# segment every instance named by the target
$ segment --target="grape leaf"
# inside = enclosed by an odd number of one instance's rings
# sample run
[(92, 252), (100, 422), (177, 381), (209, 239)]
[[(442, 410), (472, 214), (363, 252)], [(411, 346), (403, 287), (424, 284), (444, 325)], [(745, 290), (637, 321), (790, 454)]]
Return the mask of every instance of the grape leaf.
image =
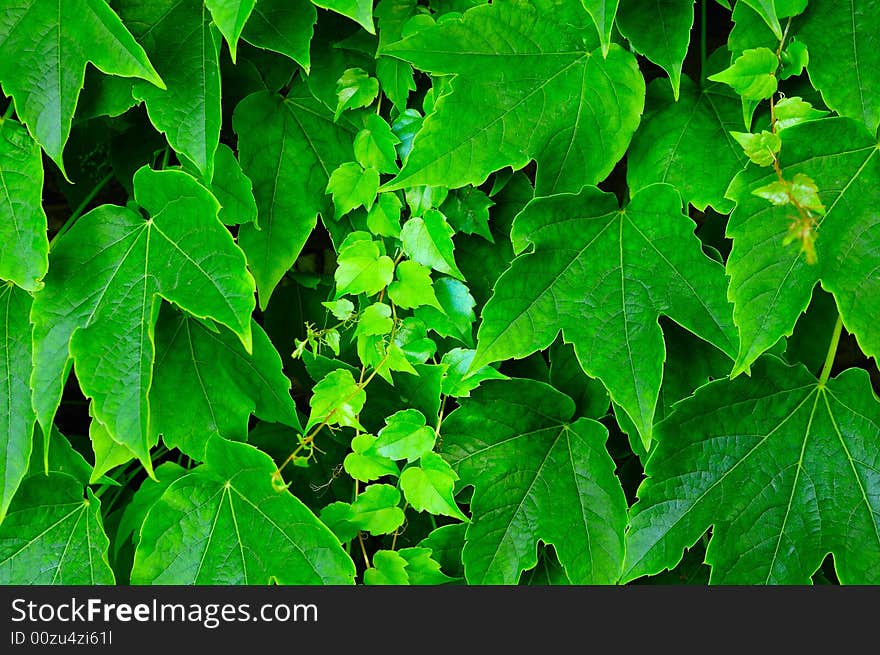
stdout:
[(365, 30), (371, 34), (376, 33), (373, 21), (373, 4), (372, 0), (312, 0), (315, 5), (335, 12), (352, 19), (362, 26)]
[(732, 87), (743, 99), (756, 101), (771, 97), (775, 93), (778, 84), (776, 73), (779, 62), (774, 52), (767, 48), (762, 47), (747, 50), (742, 53), (729, 68), (710, 76), (708, 80), (726, 83)]
[(220, 204), (219, 218), (225, 225), (235, 225), (258, 222), (258, 212), (253, 193), (253, 186), (251, 181), (243, 172), (239, 163), (231, 149), (224, 144), (220, 144), (215, 154), (215, 172), (210, 189)]
[(246, 440), (250, 415), (254, 414), (263, 420), (287, 425), (301, 430), (293, 401), (289, 394), (290, 380), (283, 374), (281, 359), (261, 327), (252, 321), (253, 353), (246, 352), (236, 336), (224, 328), (209, 330), (203, 323), (184, 313), (165, 307), (161, 312), (155, 330), (156, 351), (153, 382), (149, 395), (153, 429), (170, 449), (175, 447), (197, 460), (203, 460), (208, 439), (215, 434), (235, 440)]
[(89, 426), (89, 436), (94, 454), (94, 466), (89, 478), (89, 484), (95, 484), (108, 472), (114, 468), (130, 461), (137, 456), (127, 447), (113, 440), (106, 427), (99, 421), (93, 418)]
[(10, 280), (27, 291), (35, 291), (42, 287), (42, 279), (48, 268), (47, 218), (42, 206), (43, 170), (39, 147), (22, 126), (10, 119), (0, 120), (0, 280)]
[(153, 171), (144, 166), (134, 175), (135, 201), (152, 216), (148, 221), (132, 209), (105, 204), (82, 217), (60, 240), (52, 252), (44, 289), (36, 296), (31, 314), (34, 326), (34, 406), (44, 433), (51, 426), (72, 357), (82, 391), (92, 400), (92, 414), (108, 428), (112, 438), (129, 447), (150, 470), (149, 447), (153, 445), (148, 398), (154, 360), (153, 329), (160, 295), (201, 317), (210, 317), (233, 330), (248, 350), (252, 343), (250, 314), (254, 306), (254, 281), (246, 269), (244, 257), (217, 216), (219, 205), (195, 179), (180, 171)]
[(417, 466), (408, 466), (400, 476), (400, 486), (408, 503), (419, 512), (426, 511), (431, 514), (449, 516), (465, 521), (467, 517), (456, 504), (454, 497), (454, 486), (458, 477), (447, 462), (439, 455), (431, 451), (422, 455)]
[(534, 251), (519, 255), (496, 283), (494, 294), (484, 309), (472, 369), (512, 357), (521, 358), (550, 345), (561, 330), (565, 341), (571, 343), (586, 374), (601, 379), (613, 400), (622, 406), (636, 425), (646, 445), (650, 442), (654, 414), (661, 382), (665, 348), (657, 317), (666, 315), (731, 356), (736, 352), (736, 335), (725, 293), (727, 284), (720, 265), (703, 255), (691, 221), (681, 214), (681, 199), (673, 186), (657, 184), (638, 191), (625, 209), (619, 209), (615, 195), (587, 186), (577, 195), (566, 194), (533, 200), (515, 219), (512, 235), (515, 248), (522, 251), (527, 241), (535, 245)]
[(54, 472), (49, 475), (33, 475), (25, 479), (9, 508), (9, 512), (0, 526), (0, 584), (5, 585), (101, 585), (114, 583), (114, 575), (108, 563), (109, 542), (102, 523), (100, 501), (87, 489), (84, 496), (82, 484), (68, 474)]
[(328, 425), (340, 425), (363, 429), (357, 418), (366, 400), (366, 393), (358, 386), (349, 370), (339, 369), (328, 373), (313, 387), (313, 394), (309, 402), (311, 410), (305, 430), (308, 431), (315, 425), (325, 421)]
[(374, 535), (389, 534), (395, 531), (404, 523), (405, 515), (402, 509), (398, 505), (400, 501), (400, 493), (395, 487), (385, 484), (373, 484), (366, 487), (363, 491), (350, 506), (348, 520), (359, 529), (369, 532)]
[(395, 267), (392, 259), (386, 255), (380, 255), (379, 243), (370, 239), (368, 233), (356, 232), (350, 234), (340, 246), (338, 254), (338, 266), (334, 274), (337, 289), (336, 299), (345, 294), (356, 294), (365, 293), (371, 295), (380, 291), (392, 281)]
[(313, 98), (304, 83), (296, 83), (286, 98), (261, 91), (247, 97), (237, 106), (233, 116), (233, 128), (238, 135), (239, 158), (243, 171), (252, 181), (259, 214), (259, 227), (245, 224), (239, 229), (238, 242), (247, 255), (249, 266), (256, 280), (261, 308), (265, 309), (277, 284), (295, 261), (317, 221), (317, 216), (330, 210), (325, 192), (331, 172), (341, 164), (353, 159), (351, 137), (345, 129), (333, 123), (332, 112)]
[(644, 101), (644, 82), (633, 55), (613, 44), (605, 57), (585, 35), (586, 15), (577, 0), (515, 0), (472, 8), (457, 19), (448, 19), (387, 46), (379, 52), (403, 59), (432, 74), (457, 75), (451, 82), (451, 92), (440, 96), (417, 137), (400, 173), (383, 190), (425, 185), (453, 187), (482, 183), (490, 173), (509, 165), (518, 169), (534, 158), (538, 163), (536, 186), (540, 195), (577, 190), (584, 184), (595, 184), (607, 176), (625, 151), (638, 124)]
[(429, 269), (421, 264), (411, 260), (404, 260), (396, 268), (396, 280), (390, 283), (388, 287), (388, 295), (392, 302), (399, 308), (414, 308), (429, 305), (435, 308), (440, 308), (434, 289)]
[(136, 551), (131, 577), (132, 584), (268, 584), (273, 581), (282, 584), (352, 584), (355, 572), (355, 566), (335, 537), (308, 508), (285, 488), (272, 484), (276, 467), (269, 456), (248, 445), (212, 437), (207, 446), (206, 463), (173, 482), (147, 515)]
[(641, 54), (664, 69), (668, 73), (673, 91), (674, 99), (678, 101), (682, 67), (688, 48), (691, 30), (694, 20), (694, 5), (690, 0), (661, 0), (651, 3), (647, 3), (640, 0), (622, 0), (617, 14), (617, 26), (623, 36), (627, 38), (635, 51)]
[(416, 409), (407, 409), (396, 413), (386, 419), (386, 426), (379, 432), (375, 447), (379, 454), (394, 460), (406, 459), (413, 462), (433, 449), (436, 437), (435, 431), (426, 425), (426, 417)]
[(341, 165), (332, 172), (329, 179), (326, 191), (331, 194), (335, 210), (335, 216), (337, 220), (354, 209), (362, 206), (369, 211), (372, 207), (380, 182), (380, 176), (377, 170), (370, 168), (365, 169), (359, 164), (355, 162), (349, 162)]
[(705, 559), (712, 567), (711, 582), (723, 584), (807, 584), (829, 551), (834, 557), (835, 568), (842, 583), (876, 584), (880, 577), (880, 510), (877, 471), (880, 466), (880, 408), (865, 370), (849, 369), (824, 385), (801, 366), (789, 367), (770, 355), (756, 362), (752, 378), (716, 381), (698, 390), (694, 396), (679, 403), (674, 413), (657, 427), (658, 443), (646, 466), (647, 478), (640, 487), (629, 525), (624, 581), (674, 566), (681, 558), (683, 549), (695, 543), (711, 524), (714, 528)]
[(9, 283), (0, 283), (0, 341), (4, 355), (0, 360), (0, 396), (3, 400), (0, 416), (0, 495), (0, 524), (4, 517), (17, 488), (26, 475), (32, 447), (35, 419), (34, 411), (31, 405), (29, 381), (32, 369), (31, 325), (29, 319), (32, 299), (26, 292)]
[(440, 305), (420, 307), (413, 313), (436, 333), (442, 336), (456, 338), (469, 347), (473, 345), (472, 327), (475, 320), (474, 308), (476, 303), (465, 284), (453, 278), (443, 277), (434, 282), (434, 288), (437, 301)]
[(756, 11), (766, 23), (770, 27), (777, 39), (782, 39), (783, 35), (783, 31), (778, 18), (775, 0), (743, 0), (743, 3)]
[(806, 43), (811, 55), (808, 70), (811, 81), (820, 92), (827, 106), (846, 116), (864, 121), (871, 133), (876, 133), (880, 120), (880, 51), (877, 47), (876, 37), (880, 24), (876, 7), (869, 0), (811, 0), (797, 34)]
[(49, 156), (64, 171), (62, 153), (69, 134), (79, 94), (83, 87), (86, 65), (90, 62), (104, 74), (142, 78), (164, 90), (164, 83), (144, 52), (111, 8), (102, 0), (66, 0), (57, 3), (28, 0), (6, 0), (0, 20), (0, 80), (5, 94), (13, 96), (17, 115)]
[(456, 265), (454, 257), (454, 245), (452, 239), (454, 231), (446, 221), (445, 217), (437, 210), (430, 209), (421, 217), (417, 216), (409, 219), (402, 228), (400, 237), (402, 242), (404, 252), (416, 262), (452, 276), (460, 280), (464, 277)]
[(607, 432), (601, 424), (585, 418), (569, 424), (575, 409), (573, 401), (546, 384), (529, 380), (487, 381), (445, 419), (440, 430), (443, 436), (442, 453), (461, 478), (461, 484), (475, 486), (470, 507), (472, 518), (467, 528), (463, 557), (466, 578), (469, 584), (516, 584), (522, 572), (536, 565), (538, 540), (554, 546), (569, 578), (576, 584), (606, 584), (615, 582), (620, 574), (623, 557), (623, 531), (626, 521), (626, 503), (621, 486), (614, 474), (615, 465), (605, 449)]
[(314, 5), (308, 0), (260, 0), (253, 9), (241, 37), (253, 45), (285, 55), (299, 64), (308, 72), (310, 68), (310, 44), (317, 15)]
[(205, 0), (205, 6), (210, 10), (213, 21), (225, 38), (229, 47), (232, 61), (236, 61), (238, 40), (256, 4), (256, 0)]
[(218, 147), (221, 123), (221, 87), (219, 63), (220, 35), (212, 25), (208, 9), (201, 2), (173, 0), (120, 0), (114, 3), (122, 18), (148, 54), (168, 87), (160, 90), (150, 83), (136, 82), (133, 91), (134, 96), (145, 103), (150, 120), (167, 138), (172, 148), (192, 161), (209, 182), (213, 176), (215, 151)]
[(880, 254), (875, 245), (880, 228), (880, 220), (875, 209), (880, 203), (880, 160), (877, 141), (859, 122), (845, 118), (828, 118), (799, 124), (782, 131), (781, 165), (787, 180), (800, 173), (814, 180), (827, 213), (820, 220), (815, 244), (818, 263), (810, 266), (795, 246), (782, 246), (791, 220), (791, 208), (775, 206), (752, 192), (778, 179), (773, 171), (751, 167), (734, 178), (727, 195), (737, 203), (726, 229), (734, 244), (726, 267), (731, 280), (728, 294), (734, 303), (734, 320), (740, 332), (741, 343), (733, 374), (744, 371), (782, 336), (790, 335), (799, 315), (806, 309), (817, 281), (834, 296), (847, 330), (855, 335), (865, 355), (880, 356), (880, 337), (876, 320), (880, 287), (880, 278), (870, 273), (880, 266)]
[(653, 81), (648, 88), (648, 113), (637, 131), (627, 154), (627, 181), (632, 193), (656, 182), (673, 184), (687, 201), (703, 212), (709, 204), (722, 214), (732, 210), (732, 203), (723, 196), (730, 181), (743, 167), (747, 160), (740, 147), (730, 135), (730, 131), (741, 127), (741, 102), (729, 89), (720, 84), (709, 84), (702, 90), (685, 75), (681, 80), (680, 96), (677, 103), (664, 81)]

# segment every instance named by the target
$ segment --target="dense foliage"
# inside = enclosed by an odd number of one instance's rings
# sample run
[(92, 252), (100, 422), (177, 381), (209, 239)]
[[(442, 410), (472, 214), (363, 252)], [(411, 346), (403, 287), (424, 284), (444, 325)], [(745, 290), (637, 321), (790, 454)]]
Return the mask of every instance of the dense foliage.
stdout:
[(880, 1), (865, 0), (379, 0), (4, 0), (0, 17), (0, 194), (0, 584), (341, 584), (880, 583), (880, 327)]

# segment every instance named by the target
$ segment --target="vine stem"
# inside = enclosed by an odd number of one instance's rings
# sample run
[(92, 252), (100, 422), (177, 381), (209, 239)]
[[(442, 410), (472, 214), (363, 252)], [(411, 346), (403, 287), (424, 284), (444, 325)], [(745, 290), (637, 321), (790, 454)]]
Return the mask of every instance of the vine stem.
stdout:
[(819, 384), (820, 388), (824, 387), (828, 381), (838, 348), (843, 326), (842, 318), (839, 314), (834, 328), (825, 362), (819, 378)]

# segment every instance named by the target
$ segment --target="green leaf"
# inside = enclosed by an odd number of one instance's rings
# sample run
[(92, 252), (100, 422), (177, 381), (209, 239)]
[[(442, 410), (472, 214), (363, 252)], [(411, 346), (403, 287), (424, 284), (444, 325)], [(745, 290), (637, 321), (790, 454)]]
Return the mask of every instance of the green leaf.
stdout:
[(351, 515), (351, 504), (343, 502), (334, 502), (322, 509), (320, 513), (320, 520), (336, 535), (340, 542), (345, 543), (357, 536), (358, 532), (358, 528), (350, 521)]
[(565, 341), (573, 344), (580, 364), (588, 375), (601, 379), (614, 401), (622, 406), (636, 425), (646, 445), (650, 442), (654, 414), (661, 382), (665, 348), (657, 318), (664, 314), (733, 357), (737, 341), (726, 293), (727, 286), (721, 265), (703, 255), (691, 221), (681, 214), (681, 200), (673, 187), (655, 184), (636, 193), (627, 207), (619, 210), (615, 196), (587, 186), (579, 195), (566, 194), (533, 200), (514, 220), (513, 241), (521, 250), (527, 241), (535, 245), (534, 251), (520, 255), (497, 282), (494, 293), (484, 309), (473, 368), (512, 357), (521, 358), (549, 346), (561, 330)]
[(335, 318), (341, 321), (347, 321), (353, 314), (355, 309), (354, 304), (349, 300), (344, 298), (330, 302), (322, 302), (321, 304), (329, 309)]
[(283, 54), (295, 61), (308, 72), (310, 68), (310, 44), (317, 15), (314, 5), (308, 0), (260, 0), (254, 8), (242, 34), (243, 39), (255, 46)]
[(341, 115), (345, 110), (369, 106), (377, 96), (379, 91), (379, 85), (378, 81), (361, 68), (351, 68), (346, 70), (337, 82), (337, 105), (334, 115), (334, 121), (338, 120)]
[(441, 572), (439, 563), (433, 559), (432, 549), (421, 547), (408, 547), (398, 551), (401, 557), (407, 562), (406, 571), (409, 583), (413, 585), (431, 585), (446, 584), (456, 580)]
[(364, 585), (409, 585), (409, 578), (405, 569), (409, 563), (397, 551), (381, 550), (375, 553), (372, 559), (373, 566), (364, 571)]
[(748, 49), (740, 55), (730, 67), (719, 73), (709, 76), (709, 80), (725, 83), (732, 87), (741, 96), (747, 100), (760, 100), (771, 97), (777, 88), (777, 83), (776, 73), (779, 62), (774, 52), (767, 48)]
[(794, 76), (800, 75), (809, 63), (809, 53), (805, 43), (798, 41), (793, 41), (781, 54), (782, 69), (780, 73), (780, 79), (784, 80)]
[(759, 134), (736, 132), (731, 132), (731, 134), (742, 147), (745, 153), (751, 161), (760, 166), (771, 166), (776, 159), (776, 154), (781, 150), (781, 141), (778, 135), (763, 129)]
[(22, 126), (10, 119), (0, 120), (0, 280), (9, 280), (28, 291), (38, 291), (42, 286), (42, 279), (48, 268), (47, 218), (42, 206), (43, 172), (42, 161), (39, 147)]
[(733, 374), (744, 371), (782, 336), (790, 335), (798, 317), (806, 308), (817, 282), (834, 295), (846, 329), (855, 335), (862, 350), (868, 356), (880, 356), (880, 336), (871, 299), (880, 296), (880, 280), (874, 275), (865, 275), (880, 265), (880, 255), (874, 245), (880, 225), (880, 218), (874, 208), (880, 205), (880, 190), (875, 180), (880, 179), (880, 160), (877, 140), (859, 122), (843, 118), (830, 118), (798, 124), (782, 132), (782, 170), (788, 180), (800, 174), (813, 180), (826, 213), (819, 219), (815, 244), (818, 263), (810, 266), (795, 246), (782, 247), (794, 212), (790, 206), (775, 206), (752, 192), (777, 180), (776, 175), (763, 169), (748, 169), (735, 178), (727, 194), (738, 203), (728, 223), (727, 234), (734, 239), (727, 266), (730, 281), (729, 296), (734, 303), (734, 320), (739, 330), (741, 343)]
[(389, 333), (393, 330), (394, 323), (390, 306), (381, 302), (376, 302), (364, 309), (359, 316), (357, 328), (355, 332), (355, 336), (369, 336), (384, 335)]
[(100, 501), (87, 488), (84, 498), (83, 485), (71, 476), (60, 472), (49, 475), (34, 475), (25, 479), (9, 508), (9, 512), (0, 526), (0, 585), (102, 585), (114, 583), (114, 575), (108, 563), (108, 550), (109, 542), (102, 523)]
[(840, 114), (863, 121), (871, 133), (876, 133), (880, 120), (880, 49), (876, 48), (875, 36), (879, 28), (876, 7), (865, 0), (811, 0), (797, 34), (807, 45), (811, 54), (808, 71), (811, 82), (821, 93), (826, 105)]
[(355, 573), (354, 564), (329, 529), (304, 505), (285, 488), (273, 484), (276, 467), (269, 456), (250, 446), (213, 437), (208, 444), (206, 463), (172, 483), (148, 514), (141, 531), (131, 575), (132, 584), (270, 584), (352, 584)]
[(440, 309), (440, 305), (435, 294), (429, 268), (409, 259), (401, 262), (396, 268), (396, 275), (397, 279), (388, 286), (389, 297), (399, 308), (414, 308), (422, 306), (430, 306)]
[(386, 426), (379, 432), (375, 447), (378, 453), (393, 460), (400, 460), (405, 459), (412, 462), (428, 453), (433, 449), (436, 437), (434, 430), (426, 425), (426, 418), (420, 411), (413, 409), (407, 409), (396, 413), (386, 419)]
[(447, 462), (439, 455), (431, 451), (422, 455), (417, 466), (409, 466), (401, 473), (400, 486), (408, 503), (419, 512), (426, 511), (431, 514), (449, 516), (464, 521), (468, 520), (456, 504), (453, 491), (458, 477)]
[(824, 386), (802, 367), (788, 367), (771, 356), (757, 361), (751, 379), (720, 380), (698, 390), (693, 398), (683, 401), (669, 418), (658, 426), (658, 445), (646, 465), (647, 480), (641, 485), (628, 532), (624, 581), (674, 566), (681, 559), (682, 549), (694, 543), (710, 526), (714, 527), (705, 560), (712, 566), (711, 582), (723, 584), (806, 584), (830, 552), (841, 583), (875, 584), (880, 578), (880, 527), (876, 470), (880, 461), (880, 407), (865, 371), (851, 368)]
[(210, 10), (213, 21), (223, 35), (228, 44), (232, 61), (236, 62), (237, 46), (238, 40), (256, 4), (256, 0), (205, 0), (205, 6)]
[(491, 242), (493, 238), (489, 226), (489, 208), (496, 204), (484, 192), (473, 187), (466, 187), (462, 189), (452, 191), (442, 205), (440, 209), (457, 232), (468, 234), (477, 234)]
[(694, 4), (688, 0), (661, 0), (651, 3), (647, 3), (640, 0), (622, 0), (617, 16), (617, 26), (623, 36), (628, 40), (635, 51), (643, 55), (666, 71), (669, 76), (675, 100), (678, 101), (682, 66), (687, 52), (694, 19)]
[(121, 516), (113, 544), (114, 551), (118, 552), (121, 546), (129, 539), (135, 547), (140, 539), (140, 532), (147, 514), (152, 506), (156, 504), (170, 485), (179, 478), (189, 473), (187, 469), (173, 462), (165, 462), (156, 467), (154, 472), (156, 479), (146, 478), (132, 496), (131, 500), (125, 507)]
[(9, 283), (0, 283), (0, 341), (4, 355), (0, 360), (0, 395), (3, 399), (0, 411), (0, 490), (0, 525), (21, 481), (26, 475), (31, 454), (35, 420), (35, 415), (31, 403), (29, 382), (32, 370), (32, 358), (31, 327), (29, 316), (32, 300), (29, 294)]
[(233, 127), (238, 137), (239, 157), (243, 171), (253, 182), (253, 189), (258, 209), (259, 227), (247, 223), (239, 229), (238, 242), (246, 254), (259, 291), (260, 307), (265, 309), (277, 284), (294, 263), (316, 224), (318, 213), (328, 216), (328, 199), (325, 193), (331, 172), (342, 163), (352, 159), (351, 137), (347, 131), (334, 123), (330, 111), (314, 98), (303, 83), (295, 83), (286, 98), (266, 92), (251, 94), (237, 106), (233, 115)]
[(444, 216), (439, 211), (431, 209), (425, 212), (423, 216), (410, 218), (403, 226), (400, 236), (405, 254), (416, 262), (452, 276), (460, 280), (464, 279), (455, 262), (454, 255), (454, 245), (451, 238), (455, 231), (447, 223)]
[(400, 238), (400, 220), (402, 204), (398, 197), (393, 193), (380, 193), (375, 203), (368, 213), (366, 221), (369, 231), (378, 236), (386, 236), (396, 238)]
[(395, 487), (385, 484), (373, 484), (366, 487), (363, 491), (351, 505), (349, 521), (359, 529), (375, 535), (390, 534), (402, 525), (405, 519), (404, 511), (398, 506), (400, 500), (400, 493)]
[(164, 84), (143, 50), (104, 0), (67, 0), (58, 3), (36, 2), (32, 0), (6, 0), (0, 25), (0, 80), (5, 94), (14, 98), (17, 116), (50, 157), (64, 171), (62, 152), (69, 135), (79, 94), (83, 87), (86, 65), (90, 62), (105, 74), (141, 78), (164, 89)]
[(624, 555), (623, 532), (626, 522), (626, 503), (621, 486), (614, 474), (615, 465), (605, 449), (607, 432), (601, 424), (584, 418), (569, 424), (575, 408), (573, 401), (545, 384), (528, 380), (488, 381), (442, 423), (443, 454), (461, 478), (461, 484), (475, 486), (470, 507), (472, 518), (467, 528), (463, 557), (466, 577), (469, 584), (516, 584), (522, 572), (536, 565), (538, 541), (553, 545), (570, 580), (576, 584), (609, 584), (618, 580)]
[(345, 471), (355, 479), (364, 482), (371, 482), (386, 475), (399, 476), (400, 471), (397, 465), (389, 458), (379, 454), (376, 447), (377, 437), (367, 434), (361, 434), (353, 438), (351, 443), (352, 451), (345, 458), (343, 463)]
[[(576, 417), (600, 419), (608, 413), (610, 402), (608, 394), (600, 380), (587, 376), (582, 369), (572, 346), (557, 339), (551, 346), (549, 351), (550, 367), (549, 382), (553, 387), (569, 396), (575, 403), (577, 408)], [(669, 366), (669, 375), (665, 375), (664, 384), (668, 382), (675, 373)], [(665, 387), (661, 386), (661, 401)], [(669, 334), (664, 334), (664, 341), (668, 339)], [(667, 362), (671, 353), (667, 350)], [(717, 352), (714, 348), (707, 347), (707, 349)]]
[(154, 442), (151, 431), (148, 393), (152, 380), (154, 353), (153, 330), (160, 296), (201, 317), (209, 317), (230, 328), (248, 350), (252, 344), (250, 313), (254, 307), (254, 282), (245, 267), (244, 257), (217, 216), (219, 206), (209, 192), (187, 174), (172, 170), (157, 172), (144, 167), (134, 176), (135, 200), (151, 217), (148, 221), (131, 209), (105, 204), (82, 217), (62, 238), (52, 252), (44, 289), (36, 296), (31, 314), (34, 325), (34, 372), (31, 382), (37, 416), (45, 432), (50, 429), (72, 358), (82, 392), (91, 399), (91, 413), (107, 427), (113, 439), (129, 447), (149, 470), (149, 450)]
[(390, 126), (379, 116), (375, 114), (370, 114), (364, 119), (365, 127), (359, 131), (354, 140), (354, 151), (357, 161), (365, 168), (373, 168), (382, 173), (395, 173), (399, 170), (396, 162), (397, 158), (395, 147), (401, 141), (391, 130)]
[(417, 89), (414, 77), (414, 71), (411, 65), (406, 62), (388, 57), (380, 56), (376, 63), (376, 76), (379, 81), (382, 91), (399, 111), (405, 111), (409, 94)]
[[(49, 436), (44, 437), (38, 424), (35, 429), (33, 444), (27, 475), (39, 475), (44, 476), (48, 473), (64, 473), (76, 479), (82, 487), (88, 486), (93, 466), (88, 463), (80, 452), (73, 447), (68, 439), (53, 425)], [(44, 447), (47, 444), (51, 444), (47, 451)]]
[(339, 14), (350, 18), (362, 26), (365, 30), (371, 34), (375, 34), (376, 32), (373, 22), (373, 4), (372, 0), (312, 0), (314, 4), (320, 7), (331, 10)]
[(209, 182), (213, 177), (215, 152), (219, 142), (221, 122), (221, 88), (219, 64), (220, 35), (212, 26), (208, 10), (203, 3), (157, 0), (147, 3), (140, 0), (119, 0), (115, 5), (126, 24), (132, 27), (132, 32), (144, 48), (167, 86), (167, 91), (145, 82), (137, 82), (133, 89), (134, 97), (145, 102), (150, 120), (157, 129), (165, 134), (172, 148), (192, 161)]
[(441, 390), (443, 394), (457, 398), (470, 396), (470, 392), (479, 386), (483, 381), (493, 379), (508, 379), (508, 377), (490, 366), (485, 366), (474, 371), (470, 371), (472, 362), (476, 351), (458, 348), (454, 348), (442, 356), (441, 363), (447, 366), (443, 376)]
[(811, 120), (822, 118), (828, 115), (828, 111), (814, 109), (811, 104), (796, 96), (784, 98), (775, 104), (776, 130), (780, 131), (797, 124)]
[(349, 162), (341, 165), (332, 172), (329, 178), (326, 191), (332, 195), (337, 220), (354, 209), (362, 206), (369, 210), (372, 206), (377, 194), (377, 190), (379, 186), (379, 172), (371, 168), (364, 169), (361, 165), (355, 162)]
[(428, 116), (401, 171), (383, 190), (425, 185), (456, 187), (481, 184), (490, 173), (509, 165), (517, 170), (533, 159), (537, 161), (537, 190), (541, 195), (577, 190), (585, 184), (595, 184), (607, 176), (625, 151), (637, 126), (644, 103), (644, 83), (634, 56), (619, 46), (605, 43), (606, 57), (596, 47), (597, 43), (588, 36), (588, 19), (578, 0), (513, 0), (470, 8), (461, 18), (445, 20), (384, 48), (380, 53), (398, 57), (433, 75), (454, 75), (450, 92), (439, 97), (432, 113)]
[(583, 6), (591, 17), (597, 29), (602, 46), (603, 54), (607, 56), (611, 42), (611, 35), (615, 21), (615, 17), (618, 10), (619, 0), (580, 0)]
[(136, 454), (126, 446), (114, 440), (109, 433), (106, 427), (98, 420), (93, 418), (89, 426), (89, 436), (94, 454), (94, 467), (89, 480), (89, 484), (95, 484), (109, 471), (136, 458)]
[(775, 4), (775, 0), (743, 0), (744, 3), (756, 11), (772, 30), (777, 39), (782, 39), (783, 35), (783, 31), (779, 21)]
[(309, 402), (311, 410), (308, 422), (305, 428), (306, 432), (319, 423), (325, 422), (329, 425), (339, 425), (363, 429), (357, 418), (366, 400), (366, 393), (358, 386), (349, 370), (339, 369), (329, 373), (313, 387), (313, 394)]
[(255, 322), (251, 323), (253, 342), (252, 352), (248, 354), (234, 334), (224, 328), (210, 329), (203, 323), (184, 313), (162, 308), (155, 332), (156, 358), (153, 382), (149, 396), (152, 415), (151, 426), (157, 435), (161, 434), (167, 447), (176, 448), (197, 460), (203, 460), (208, 439), (215, 434), (234, 440), (246, 440), (249, 420), (252, 414), (266, 421), (288, 425), (300, 430), (295, 406), (289, 393), (290, 381), (283, 373), (281, 359), (263, 329)]
[(476, 303), (467, 286), (458, 280), (446, 277), (442, 277), (433, 283), (437, 301), (437, 305), (420, 307), (413, 313), (440, 336), (455, 338), (468, 346), (473, 346), (473, 334), (472, 327), (475, 320), (474, 308)]
[(220, 204), (219, 218), (225, 225), (237, 225), (249, 223), (257, 224), (258, 218), (258, 211), (253, 193), (253, 185), (251, 181), (243, 172), (239, 163), (231, 149), (224, 144), (220, 144), (215, 154), (215, 173), (210, 188), (213, 194)]
[(732, 203), (723, 197), (729, 182), (744, 166), (747, 160), (740, 147), (729, 133), (742, 125), (740, 101), (728, 88), (719, 84), (709, 84), (702, 90), (685, 75), (681, 80), (680, 98), (676, 103), (664, 81), (654, 81), (648, 88), (648, 114), (637, 131), (627, 155), (627, 182), (632, 193), (656, 182), (670, 183), (679, 190), (685, 201), (702, 211), (710, 205), (722, 214), (732, 210)]
[(336, 290), (336, 299), (345, 294), (356, 295), (362, 293), (371, 295), (379, 292), (392, 281), (394, 272), (394, 262), (386, 255), (380, 255), (379, 244), (370, 239), (368, 233), (356, 232), (349, 235), (340, 246), (337, 260), (338, 266), (335, 272)]

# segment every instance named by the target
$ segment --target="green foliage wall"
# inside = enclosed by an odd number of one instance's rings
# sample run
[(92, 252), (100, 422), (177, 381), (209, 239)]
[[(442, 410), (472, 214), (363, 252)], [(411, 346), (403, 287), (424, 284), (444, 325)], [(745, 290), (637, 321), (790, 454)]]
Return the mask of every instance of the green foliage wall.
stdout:
[(0, 584), (539, 584), (880, 582), (880, 328), (880, 3), (875, 0), (495, 0), (67, 0), (57, 3), (5, 0), (0, 18), (0, 257)]

